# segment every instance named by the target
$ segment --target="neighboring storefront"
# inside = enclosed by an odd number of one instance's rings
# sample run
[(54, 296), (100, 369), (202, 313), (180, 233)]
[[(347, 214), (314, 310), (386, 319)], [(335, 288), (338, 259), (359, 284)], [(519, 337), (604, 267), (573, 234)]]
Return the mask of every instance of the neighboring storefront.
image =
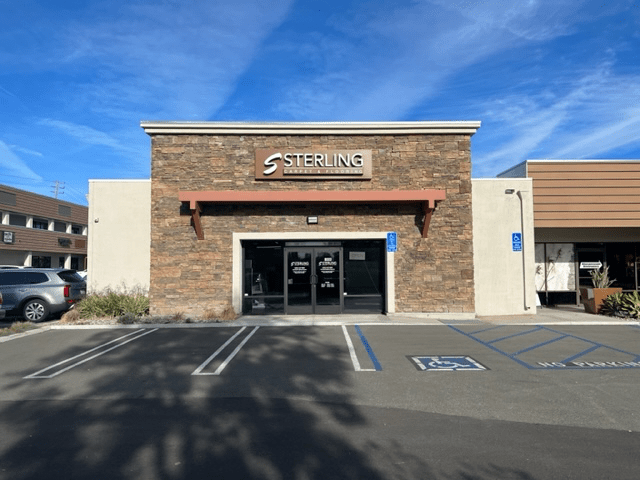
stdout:
[(612, 286), (621, 288), (625, 291), (639, 290), (640, 240), (640, 160), (529, 160), (500, 174), (501, 178), (518, 177), (530, 177), (533, 181), (534, 227), (535, 234), (536, 289), (543, 304), (576, 304), (580, 302), (579, 286), (592, 286), (590, 271), (608, 266), (610, 279), (615, 280)]
[(189, 315), (232, 307), (243, 314), (429, 313), (471, 315), (475, 314), (470, 139), (481, 124), (474, 122), (326, 123), (284, 123), (272, 124), (142, 122), (142, 126), (151, 138), (151, 219), (150, 298), (152, 314), (181, 311)]

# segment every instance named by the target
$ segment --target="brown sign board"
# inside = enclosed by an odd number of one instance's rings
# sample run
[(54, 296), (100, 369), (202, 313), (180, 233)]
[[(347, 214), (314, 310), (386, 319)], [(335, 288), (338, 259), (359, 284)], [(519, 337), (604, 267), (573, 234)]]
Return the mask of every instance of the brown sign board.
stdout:
[(299, 150), (257, 149), (255, 156), (256, 180), (333, 180), (337, 179), (344, 180), (370, 180), (372, 175), (372, 159), (371, 150)]

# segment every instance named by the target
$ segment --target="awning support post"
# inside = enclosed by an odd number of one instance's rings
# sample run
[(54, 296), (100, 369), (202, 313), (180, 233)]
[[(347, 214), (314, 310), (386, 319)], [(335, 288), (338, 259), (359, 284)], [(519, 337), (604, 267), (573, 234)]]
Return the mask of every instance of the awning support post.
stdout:
[(191, 206), (192, 223), (195, 230), (197, 239), (200, 240), (204, 240), (204, 235), (201, 223), (201, 219), (200, 215), (201, 211), (201, 204), (198, 202), (194, 202)]

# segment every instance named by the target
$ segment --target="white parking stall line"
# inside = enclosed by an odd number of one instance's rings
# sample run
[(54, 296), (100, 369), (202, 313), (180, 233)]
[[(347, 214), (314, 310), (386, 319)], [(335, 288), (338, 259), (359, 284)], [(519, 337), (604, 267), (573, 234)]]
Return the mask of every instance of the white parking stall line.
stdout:
[[(158, 330), (157, 328), (150, 330), (141, 329), (101, 345), (75, 356), (52, 365), (30, 375), (23, 377), (25, 379), (52, 378), (65, 372), (77, 366), (87, 362), (109, 352), (126, 344)], [(133, 335), (137, 335), (129, 339), (99, 353), (68, 366), (49, 375), (41, 375), (42, 373), (74, 360), (109, 345), (131, 336)]]
[(204, 376), (219, 375), (246, 343), (260, 327), (256, 326), (242, 341), (234, 350), (213, 373), (206, 372), (202, 373), (202, 370), (212, 361), (231, 343), (248, 327), (243, 327), (230, 338), (190, 375), (197, 375)]
[(348, 333), (346, 326), (342, 324), (342, 328), (345, 338), (349, 351), (354, 367), (354, 371), (377, 371), (374, 369), (362, 369), (359, 362), (356, 354), (355, 349)]

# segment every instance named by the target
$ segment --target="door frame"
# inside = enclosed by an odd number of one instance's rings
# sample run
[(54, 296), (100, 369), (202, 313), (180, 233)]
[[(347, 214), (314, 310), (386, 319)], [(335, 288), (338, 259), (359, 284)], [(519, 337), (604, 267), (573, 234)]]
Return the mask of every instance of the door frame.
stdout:
[[(322, 242), (289, 242), (284, 248), (283, 254), (284, 260), (284, 309), (286, 315), (299, 314), (303, 315), (338, 314), (343, 313), (344, 303), (344, 270), (343, 247), (338, 244), (331, 244), (321, 245)], [(307, 305), (289, 305), (289, 275), (290, 271), (289, 264), (289, 252), (307, 252), (311, 254), (310, 271), (310, 281), (309, 285), (310, 291), (310, 303)], [(338, 284), (337, 304), (331, 305), (319, 305), (317, 301), (318, 299), (318, 253), (323, 249), (330, 249), (338, 254)]]
[[(301, 232), (232, 232), (232, 256), (233, 260), (232, 271), (232, 304), (235, 311), (241, 314), (243, 295), (243, 258), (242, 240), (288, 240), (309, 241), (354, 240), (386, 240), (388, 231), (368, 232)], [(387, 250), (385, 258), (385, 311), (389, 314), (395, 313), (395, 253)]]

